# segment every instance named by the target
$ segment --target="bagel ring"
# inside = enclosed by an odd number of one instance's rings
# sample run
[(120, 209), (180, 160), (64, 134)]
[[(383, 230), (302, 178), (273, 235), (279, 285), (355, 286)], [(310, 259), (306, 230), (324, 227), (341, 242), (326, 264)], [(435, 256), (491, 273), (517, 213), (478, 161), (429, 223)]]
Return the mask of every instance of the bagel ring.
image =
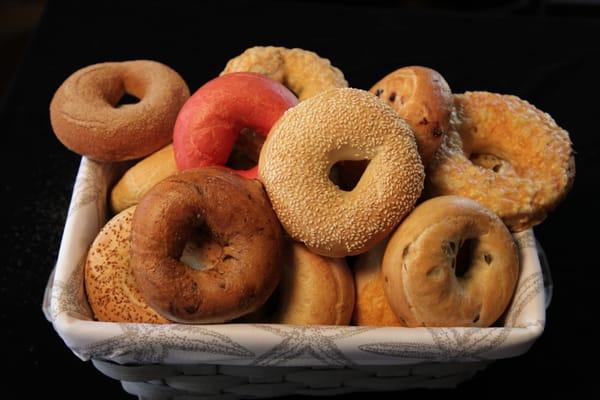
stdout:
[(427, 192), (430, 197), (452, 194), (472, 198), (497, 214), (513, 232), (522, 231), (542, 222), (546, 216), (566, 195), (573, 183), (575, 175), (575, 165), (571, 141), (567, 132), (559, 127), (550, 116), (518, 97), (484, 92), (469, 92), (454, 96), (455, 110), (452, 116), (453, 129), (445, 139), (429, 167), (427, 177)]
[(380, 242), (371, 250), (358, 256), (353, 267), (356, 290), (356, 297), (352, 320), (353, 324), (360, 326), (406, 326), (398, 318), (392, 310), (384, 290), (383, 277), (381, 271), (381, 267), (384, 253), (389, 240), (385, 239)]
[(88, 253), (85, 266), (85, 276), (84, 280), (88, 301), (96, 318), (101, 321), (114, 322), (155, 323), (167, 323), (171, 322), (159, 314), (146, 303), (141, 294), (134, 279), (130, 264), (131, 234), (131, 227), (135, 206), (126, 209), (115, 216), (105, 224), (93, 242)]
[(166, 178), (178, 172), (174, 156), (172, 143), (143, 159), (127, 170), (114, 187), (111, 192), (110, 203), (112, 210), (117, 213), (125, 209), (138, 203), (141, 197), (156, 184)]
[(449, 123), (453, 100), (451, 91), (449, 86), (441, 74), (432, 69), (419, 66), (410, 66), (401, 68), (387, 75), (373, 86), (370, 91), (387, 103), (403, 118), (407, 121), (413, 129), (423, 164), (427, 166), (441, 143), (444, 136), (449, 129)]
[(282, 47), (266, 46), (268, 47), (256, 46), (246, 50), (240, 55), (230, 60), (220, 75), (236, 72), (253, 72), (262, 74), (285, 85), (294, 92), (300, 101), (304, 100), (329, 89), (347, 87), (348, 85), (341, 70), (331, 65), (330, 61), (319, 56), (313, 52), (297, 48), (289, 49)]
[[(313, 252), (330, 257), (342, 257), (366, 252), (387, 235), (412, 208), (422, 189), (424, 173), (412, 131), (394, 110), (370, 93), (359, 89), (344, 88), (331, 90), (300, 103), (286, 112), (273, 127), (263, 146), (259, 161), (259, 174), (281, 223), (292, 238), (303, 243)], [(329, 179), (332, 166), (341, 160), (370, 160), (356, 187), (350, 192), (342, 190)]]
[(491, 326), (507, 308), (516, 286), (519, 272), (519, 261), (516, 244), (507, 228), (494, 213), (472, 200), (457, 196), (443, 196), (428, 200), (418, 206), (400, 225), (391, 237), (383, 258), (382, 271), (384, 278), (384, 288), (391, 307), (398, 318), (409, 327), (427, 326), (432, 327), (474, 326), (479, 327)]
[[(50, 115), (52, 127), (58, 139), (70, 150), (98, 161), (109, 162), (128, 160), (143, 157), (167, 145), (172, 139), (173, 128), (178, 112), (190, 95), (188, 87), (179, 74), (165, 65), (157, 62), (145, 60), (122, 62), (111, 62), (92, 65), (76, 71), (57, 90), (50, 104)], [(139, 98), (138, 103), (118, 105), (119, 100), (127, 93)]]
[[(132, 229), (132, 269), (140, 291), (148, 304), (167, 319), (178, 322), (197, 323), (224, 322), (252, 312), (262, 306), (276, 287), (280, 277), (282, 236), (280, 225), (259, 182), (243, 178), (223, 168), (209, 167), (183, 171), (158, 183), (142, 198), (135, 211)], [(199, 236), (199, 242), (206, 252), (202, 269), (191, 268), (180, 260), (184, 247), (189, 240)]]
[(284, 265), (280, 284), (277, 290), (277, 306), (273, 315), (269, 320), (273, 323), (303, 325), (349, 325), (354, 306), (354, 281), (345, 260), (340, 258), (336, 259), (321, 256), (311, 252), (302, 244), (296, 242), (289, 244), (289, 252)]

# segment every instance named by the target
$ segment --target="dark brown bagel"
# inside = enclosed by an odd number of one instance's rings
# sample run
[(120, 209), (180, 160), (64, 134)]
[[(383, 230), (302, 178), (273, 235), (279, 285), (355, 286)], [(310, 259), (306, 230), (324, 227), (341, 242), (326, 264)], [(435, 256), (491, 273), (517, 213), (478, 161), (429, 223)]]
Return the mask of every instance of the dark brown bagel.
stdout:
[[(172, 321), (191, 323), (216, 323), (228, 321), (254, 311), (264, 303), (274, 290), (280, 278), (282, 243), (281, 227), (259, 182), (246, 179), (222, 168), (212, 167), (188, 170), (169, 177), (152, 188), (141, 200), (134, 215), (132, 231), (132, 269), (142, 295), (155, 310)], [(190, 240), (196, 240), (203, 265), (201, 269), (191, 268), (180, 260), (184, 248)]]

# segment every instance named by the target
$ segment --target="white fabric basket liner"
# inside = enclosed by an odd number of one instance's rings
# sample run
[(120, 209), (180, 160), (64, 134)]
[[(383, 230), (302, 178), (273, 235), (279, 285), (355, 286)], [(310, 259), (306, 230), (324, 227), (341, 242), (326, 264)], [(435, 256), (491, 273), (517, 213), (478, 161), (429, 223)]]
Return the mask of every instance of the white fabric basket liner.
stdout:
[(50, 277), (44, 298), (44, 312), (68, 347), (84, 361), (91, 358), (108, 360), (121, 364), (212, 364), (246, 366), (353, 367), (375, 365), (402, 365), (426, 362), (463, 362), (492, 360), (517, 356), (527, 351), (543, 331), (545, 322), (545, 302), (544, 281), (532, 230), (514, 235), (520, 251), (521, 271), (515, 295), (504, 319), (504, 326), (488, 328), (429, 328), (306, 326), (267, 324), (225, 324), (211, 325), (111, 323), (94, 321), (84, 292), (83, 271), (87, 250), (106, 220), (107, 189), (124, 170), (125, 164), (101, 164), (83, 157), (75, 184), (55, 269)]

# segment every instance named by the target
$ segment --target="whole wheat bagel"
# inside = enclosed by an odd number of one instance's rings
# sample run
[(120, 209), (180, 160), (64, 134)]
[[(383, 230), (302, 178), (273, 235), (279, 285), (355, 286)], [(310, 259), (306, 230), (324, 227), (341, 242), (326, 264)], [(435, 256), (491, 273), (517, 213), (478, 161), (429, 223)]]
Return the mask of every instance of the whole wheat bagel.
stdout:
[[(79, 70), (69, 76), (56, 92), (50, 104), (50, 117), (53, 130), (59, 140), (72, 151), (98, 161), (111, 162), (140, 158), (158, 150), (168, 144), (172, 139), (173, 129), (178, 112), (190, 95), (188, 87), (179, 74), (164, 64), (147, 60), (121, 62), (109, 62), (92, 65)], [(124, 94), (131, 94), (139, 99), (138, 103), (117, 105)]]

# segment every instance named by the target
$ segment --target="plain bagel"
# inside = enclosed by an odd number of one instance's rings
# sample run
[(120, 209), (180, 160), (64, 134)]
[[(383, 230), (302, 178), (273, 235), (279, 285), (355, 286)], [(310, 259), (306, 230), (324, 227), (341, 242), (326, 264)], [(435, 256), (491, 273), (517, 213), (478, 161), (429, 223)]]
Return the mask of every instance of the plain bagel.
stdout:
[(277, 291), (277, 305), (273, 316), (269, 321), (276, 323), (302, 325), (349, 325), (354, 305), (354, 282), (350, 271), (344, 259), (336, 259), (325, 257), (312, 253), (303, 245), (299, 243), (290, 243), (289, 252), (284, 264), (281, 281)]

